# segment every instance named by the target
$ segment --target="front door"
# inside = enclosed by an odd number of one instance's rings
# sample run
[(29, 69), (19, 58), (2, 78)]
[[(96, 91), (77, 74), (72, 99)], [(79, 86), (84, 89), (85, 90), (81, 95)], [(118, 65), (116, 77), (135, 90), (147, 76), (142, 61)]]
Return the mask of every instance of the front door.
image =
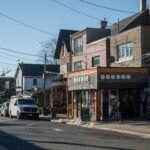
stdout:
[(114, 120), (115, 120), (119, 119), (118, 104), (119, 104), (118, 95), (118, 90), (116, 89), (110, 89), (109, 92), (109, 119)]

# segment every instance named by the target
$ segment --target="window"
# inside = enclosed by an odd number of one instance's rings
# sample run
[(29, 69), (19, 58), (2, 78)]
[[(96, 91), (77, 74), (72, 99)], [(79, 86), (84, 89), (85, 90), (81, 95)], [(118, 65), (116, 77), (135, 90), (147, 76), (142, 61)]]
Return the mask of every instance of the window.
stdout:
[(117, 61), (119, 62), (132, 60), (133, 58), (133, 43), (126, 43), (128, 44), (119, 45), (117, 48)]
[(62, 49), (62, 56), (65, 56), (65, 47), (64, 46), (66, 45), (62, 44), (61, 51)]
[(82, 37), (75, 39), (74, 44), (74, 54), (77, 56), (82, 54), (83, 52), (83, 42)]
[(67, 72), (70, 72), (71, 70), (71, 64), (69, 63), (67, 63)]
[(77, 61), (79, 62), (75, 62), (74, 65), (74, 71), (78, 70), (82, 70), (82, 61)]
[(37, 84), (37, 79), (33, 79), (33, 85), (36, 86)]
[(97, 57), (93, 57), (92, 60), (92, 67), (99, 66), (100, 64), (100, 56), (95, 56)]

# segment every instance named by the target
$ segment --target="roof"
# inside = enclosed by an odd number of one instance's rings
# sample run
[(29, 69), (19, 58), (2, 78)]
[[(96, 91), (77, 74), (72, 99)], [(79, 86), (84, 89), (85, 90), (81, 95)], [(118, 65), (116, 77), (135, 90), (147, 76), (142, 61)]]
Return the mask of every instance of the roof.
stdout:
[[(44, 71), (44, 64), (23, 64), (23, 76), (42, 76), (42, 75)], [(58, 65), (51, 64), (47, 64), (46, 67), (46, 71), (54, 72), (59, 73), (60, 71), (60, 66)], [(22, 71), (22, 64), (19, 64), (17, 68), (17, 70), (15, 76), (16, 77), (20, 68)]]
[(55, 52), (54, 57), (55, 59), (59, 59), (61, 48), (62, 42), (64, 42), (66, 46), (68, 52), (72, 51), (69, 49), (71, 49), (70, 46), (70, 35), (74, 34), (74, 33), (78, 31), (74, 30), (67, 30), (61, 29), (59, 33), (58, 39)]
[(143, 12), (139, 13), (137, 13), (124, 19), (120, 21), (119, 20), (119, 24), (117, 23), (116, 23), (112, 25), (107, 27), (107, 28), (111, 29), (111, 35), (115, 35), (127, 29), (128, 29), (141, 25), (146, 25), (144, 24), (148, 25), (149, 24), (150, 26), (150, 22), (149, 18), (150, 20), (149, 11), (148, 9), (144, 10)]

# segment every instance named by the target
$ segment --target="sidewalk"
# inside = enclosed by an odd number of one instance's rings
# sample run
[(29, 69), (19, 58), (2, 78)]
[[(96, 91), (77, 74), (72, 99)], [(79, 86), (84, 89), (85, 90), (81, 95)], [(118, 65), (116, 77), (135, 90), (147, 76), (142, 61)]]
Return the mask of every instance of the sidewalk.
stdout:
[(61, 114), (57, 114), (57, 117), (55, 118), (51, 118), (51, 122), (65, 123), (67, 124), (80, 126), (88, 128), (93, 128), (97, 129), (110, 131), (122, 133), (124, 134), (128, 134), (142, 137), (143, 138), (149, 138), (150, 140), (150, 121), (125, 121), (121, 122), (117, 121), (107, 121), (91, 122), (87, 122), (75, 120), (71, 120), (66, 118), (66, 115)]

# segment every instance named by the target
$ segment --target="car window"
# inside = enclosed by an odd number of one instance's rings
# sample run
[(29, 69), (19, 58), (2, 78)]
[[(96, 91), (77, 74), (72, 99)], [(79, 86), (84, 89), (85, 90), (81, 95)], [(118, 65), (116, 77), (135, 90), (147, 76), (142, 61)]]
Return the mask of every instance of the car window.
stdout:
[(31, 99), (19, 99), (18, 102), (19, 105), (35, 105), (35, 103), (36, 105), (35, 100)]
[(9, 107), (9, 103), (6, 103), (6, 106)]

